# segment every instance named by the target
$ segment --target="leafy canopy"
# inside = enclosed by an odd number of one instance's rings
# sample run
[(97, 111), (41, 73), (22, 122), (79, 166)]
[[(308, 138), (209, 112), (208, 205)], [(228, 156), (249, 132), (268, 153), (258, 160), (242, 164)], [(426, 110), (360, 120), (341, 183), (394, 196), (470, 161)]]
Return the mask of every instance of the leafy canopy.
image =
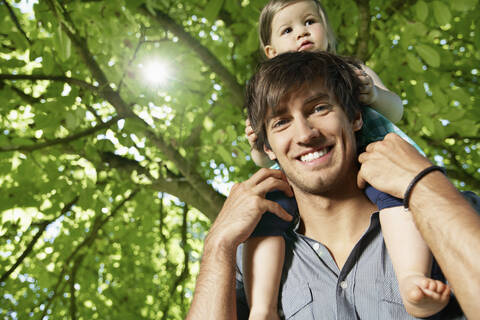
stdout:
[[(249, 159), (249, 147), (244, 136), (243, 86), (262, 57), (258, 49), (256, 22), (266, 0), (184, 0), (128, 0), (110, 1), (88, 0), (56, 0), (26, 1), (0, 0), (0, 7), (0, 144), (1, 217), (0, 238), (0, 314), (6, 319), (168, 319), (183, 319), (190, 303), (204, 236), (223, 203), (225, 193), (231, 183), (245, 179), (257, 169)], [(405, 117), (399, 125), (425, 150), (428, 156), (446, 167), (449, 175), (460, 188), (480, 192), (479, 118), (480, 10), (478, 0), (436, 1), (325, 1), (325, 5), (338, 39), (338, 52), (345, 55), (355, 55), (375, 70), (390, 89), (400, 95), (405, 105)]]

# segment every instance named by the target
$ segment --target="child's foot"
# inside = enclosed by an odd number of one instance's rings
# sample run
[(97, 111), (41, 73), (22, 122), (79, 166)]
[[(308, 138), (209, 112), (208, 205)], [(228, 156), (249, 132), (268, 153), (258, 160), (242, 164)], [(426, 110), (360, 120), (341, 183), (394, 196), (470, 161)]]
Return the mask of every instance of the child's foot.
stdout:
[(401, 288), (401, 292), (406, 310), (411, 315), (418, 318), (428, 317), (441, 311), (448, 303), (450, 296), (450, 286), (440, 281), (431, 279), (421, 275), (412, 275), (403, 279)]

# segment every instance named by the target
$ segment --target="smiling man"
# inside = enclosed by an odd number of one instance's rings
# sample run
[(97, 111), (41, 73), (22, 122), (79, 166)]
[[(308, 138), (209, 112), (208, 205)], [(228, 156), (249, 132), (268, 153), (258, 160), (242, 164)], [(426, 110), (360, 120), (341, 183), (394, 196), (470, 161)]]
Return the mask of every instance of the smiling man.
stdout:
[[(294, 194), (298, 204), (298, 215), (295, 226), (284, 235), (286, 244), (285, 259), (280, 291), (279, 306), (285, 319), (412, 319), (403, 306), (390, 257), (387, 253), (380, 228), (377, 208), (364, 195), (361, 187), (366, 180), (376, 188), (401, 198), (411, 180), (431, 163), (413, 148), (396, 135), (389, 135), (384, 141), (371, 144), (360, 157), (361, 169), (357, 159), (356, 134), (361, 130), (362, 122), (357, 97), (358, 83), (349, 61), (327, 53), (300, 52), (284, 54), (263, 63), (247, 86), (247, 104), (250, 120), (258, 136), (257, 147), (264, 149), (270, 158), (278, 162), (283, 171), (262, 169), (246, 181), (234, 186), (206, 239), (199, 278), (188, 319), (221, 319), (248, 318), (248, 307), (245, 298), (242, 275), (242, 243), (249, 237), (264, 212), (269, 211), (286, 220), (292, 219), (280, 205), (264, 198), (267, 192), (277, 189), (289, 195)], [(432, 172), (417, 183), (410, 199), (410, 208), (419, 229), (445, 273), (466, 313), (476, 315), (480, 308), (474, 303), (480, 284), (480, 262), (476, 250), (480, 245), (480, 220), (473, 209), (440, 172)], [(443, 319), (462, 319), (464, 315), (453, 297), (448, 306), (435, 317)], [(443, 276), (435, 264), (431, 276), (441, 280)]]

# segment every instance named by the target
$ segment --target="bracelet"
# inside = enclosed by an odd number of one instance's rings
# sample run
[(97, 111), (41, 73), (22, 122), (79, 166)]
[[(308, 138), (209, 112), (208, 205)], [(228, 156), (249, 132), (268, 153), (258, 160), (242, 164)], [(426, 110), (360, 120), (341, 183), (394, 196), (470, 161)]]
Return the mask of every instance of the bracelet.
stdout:
[(433, 165), (423, 170), (414, 177), (408, 186), (406, 190), (404, 195), (403, 204), (405, 211), (408, 211), (409, 206), (409, 202), (413, 188), (423, 177), (430, 173), (434, 171), (440, 171), (444, 174), (446, 175), (446, 170), (442, 167), (435, 165)]

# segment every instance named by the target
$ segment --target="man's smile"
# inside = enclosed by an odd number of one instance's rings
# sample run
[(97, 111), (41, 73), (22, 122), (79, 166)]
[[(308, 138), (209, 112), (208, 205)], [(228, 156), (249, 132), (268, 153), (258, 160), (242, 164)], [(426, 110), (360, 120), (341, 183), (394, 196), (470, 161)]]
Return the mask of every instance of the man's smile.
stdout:
[(302, 154), (301, 156), (297, 157), (301, 162), (306, 163), (310, 163), (325, 156), (331, 151), (332, 147), (333, 146), (326, 146), (322, 148), (314, 150), (308, 151)]

